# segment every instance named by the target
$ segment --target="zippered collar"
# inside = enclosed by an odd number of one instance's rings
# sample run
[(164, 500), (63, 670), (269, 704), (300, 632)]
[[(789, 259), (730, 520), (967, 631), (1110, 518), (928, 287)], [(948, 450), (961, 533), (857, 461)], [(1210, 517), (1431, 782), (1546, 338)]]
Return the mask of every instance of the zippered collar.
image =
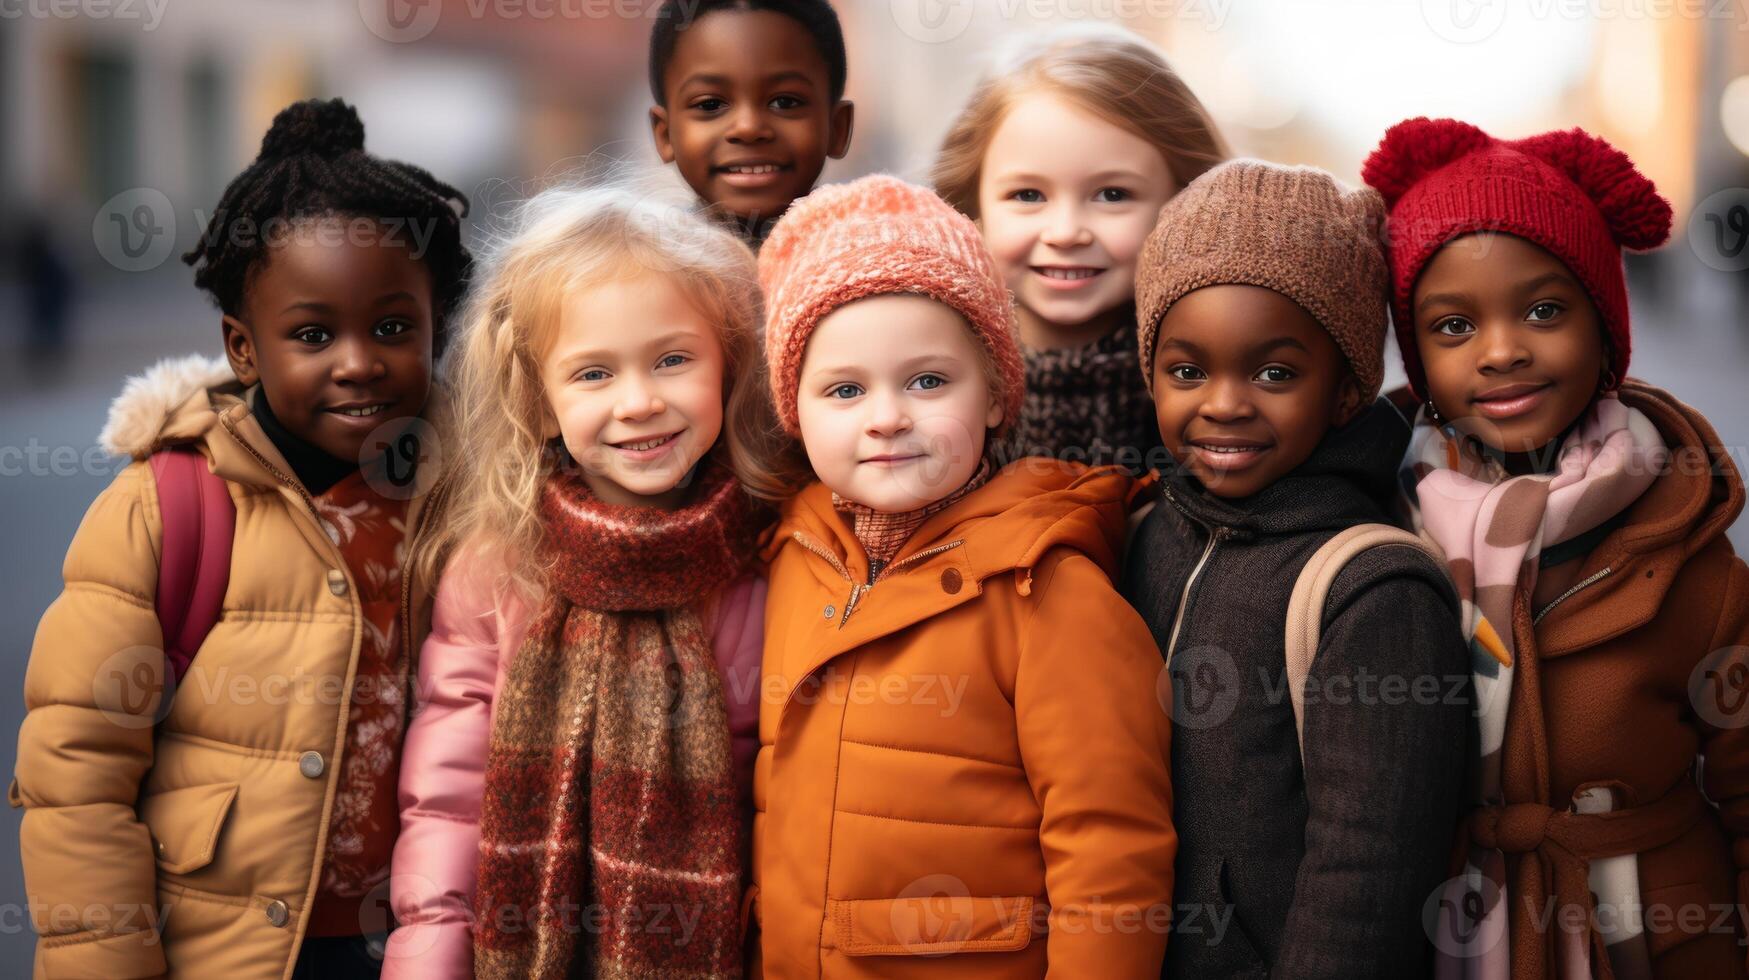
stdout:
[(1409, 421), (1386, 399), (1381, 398), (1348, 425), (1330, 430), (1305, 462), (1259, 492), (1246, 498), (1228, 499), (1211, 494), (1182, 466), (1173, 460), (1160, 470), (1161, 495), (1165, 502), (1207, 530), (1226, 528), (1229, 536), (1240, 539), (1340, 529), (1359, 523), (1385, 520), (1396, 492), (1396, 469), (1408, 447), (1411, 433)]
[[(1118, 467), (1091, 468), (1040, 458), (1030, 458), (1013, 463), (990, 478), (989, 482), (925, 522), (897, 554), (878, 581), (882, 583), (951, 549), (974, 583), (1013, 569), (1029, 570), (1051, 547), (1072, 547), (1115, 575), (1125, 519), (1139, 483)], [(816, 558), (815, 573), (824, 586), (867, 585), (871, 582), (869, 561), (849, 524), (832, 503), (830, 490), (817, 481), (786, 503), (781, 521), (761, 554), (768, 562), (786, 547), (803, 546)], [(1029, 587), (1029, 575), (1021, 577), (1023, 589)]]

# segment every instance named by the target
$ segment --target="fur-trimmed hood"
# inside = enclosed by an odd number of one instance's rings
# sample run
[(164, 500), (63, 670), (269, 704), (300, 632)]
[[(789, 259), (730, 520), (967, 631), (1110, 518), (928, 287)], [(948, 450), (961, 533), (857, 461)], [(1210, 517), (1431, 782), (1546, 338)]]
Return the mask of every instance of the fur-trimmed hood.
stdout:
[(162, 360), (140, 374), (129, 378), (110, 406), (106, 422), (97, 439), (106, 452), (143, 459), (166, 446), (198, 441), (217, 419), (218, 414), (210, 399), (193, 397), (211, 389), (228, 388), (230, 394), (240, 397), (244, 390), (225, 359), (196, 354)]

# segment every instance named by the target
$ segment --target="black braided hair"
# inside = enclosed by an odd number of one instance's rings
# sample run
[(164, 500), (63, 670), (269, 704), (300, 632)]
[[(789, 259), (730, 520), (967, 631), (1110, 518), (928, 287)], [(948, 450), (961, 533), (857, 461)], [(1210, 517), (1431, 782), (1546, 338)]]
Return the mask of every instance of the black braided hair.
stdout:
[(651, 37), (649, 65), (651, 91), (656, 104), (665, 106), (664, 78), (680, 33), (709, 13), (720, 11), (768, 11), (781, 14), (801, 24), (811, 36), (818, 51), (828, 68), (830, 99), (834, 104), (842, 98), (847, 81), (847, 54), (839, 20), (829, 0), (665, 0), (656, 17)]
[(297, 102), (278, 112), (262, 142), (258, 157), (228, 185), (197, 246), (182, 257), (195, 271), (195, 286), (210, 294), (224, 314), (238, 316), (249, 278), (271, 243), (263, 238), (275, 225), (328, 216), (412, 223), (432, 231), (421, 257), (432, 275), (434, 294), (433, 357), (440, 356), (447, 338), (447, 325), (465, 289), (473, 258), (461, 239), (461, 218), (467, 214), (468, 200), (461, 192), (414, 165), (380, 158), (364, 152), (364, 127), (354, 108), (338, 99)]

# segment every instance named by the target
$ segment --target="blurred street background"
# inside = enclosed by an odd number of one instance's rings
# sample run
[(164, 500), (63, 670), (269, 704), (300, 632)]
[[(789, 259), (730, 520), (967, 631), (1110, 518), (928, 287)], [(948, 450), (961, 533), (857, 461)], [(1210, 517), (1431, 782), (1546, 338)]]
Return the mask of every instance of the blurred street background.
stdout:
[[(371, 152), (415, 162), (475, 197), (475, 231), (499, 203), (606, 160), (657, 168), (647, 126), (646, 44), (655, 0), (0, 0), (0, 544), (0, 778), (8, 778), (22, 709), (21, 680), (37, 619), (59, 589), (59, 562), (86, 506), (122, 465), (93, 447), (108, 404), (126, 376), (169, 354), (219, 351), (219, 320), (177, 257), (190, 246), (228, 180), (250, 161), (274, 112), (297, 98), (342, 96), (360, 108)], [(822, 177), (839, 181), (879, 169), (924, 181), (945, 128), (970, 91), (983, 56), (1000, 37), (1070, 20), (1110, 19), (1158, 43), (1212, 111), (1240, 154), (1319, 165), (1356, 184), (1361, 161), (1388, 125), (1411, 115), (1456, 116), (1506, 138), (1577, 124), (1625, 148), (1674, 203), (1677, 223), (1669, 246), (1629, 261), (1635, 324), (1634, 375), (1669, 388), (1710, 416), (1741, 465), (1749, 438), (1749, 0), (838, 0), (850, 52), (848, 96), (858, 104), (853, 152)], [(15, 848), (18, 811), (0, 810), (0, 976), (26, 976), (33, 946)], [(1739, 552), (1749, 549), (1749, 521), (1731, 532)]]

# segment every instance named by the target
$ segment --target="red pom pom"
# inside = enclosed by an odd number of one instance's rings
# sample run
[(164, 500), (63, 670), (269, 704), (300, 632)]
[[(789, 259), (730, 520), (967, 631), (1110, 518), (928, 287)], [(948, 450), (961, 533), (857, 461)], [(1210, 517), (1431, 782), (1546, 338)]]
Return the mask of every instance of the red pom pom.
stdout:
[(1400, 197), (1428, 174), (1493, 142), (1492, 137), (1473, 125), (1456, 120), (1418, 117), (1398, 123), (1387, 130), (1378, 147), (1369, 155), (1362, 169), (1363, 181), (1381, 192), (1388, 206), (1393, 206)]
[(1669, 238), (1672, 220), (1672, 207), (1657, 191), (1654, 183), (1636, 168), (1626, 154), (1601, 138), (1577, 128), (1541, 134), (1512, 143), (1516, 149), (1551, 164), (1575, 183), (1598, 207), (1617, 244), (1627, 249), (1642, 250), (1658, 247)]

